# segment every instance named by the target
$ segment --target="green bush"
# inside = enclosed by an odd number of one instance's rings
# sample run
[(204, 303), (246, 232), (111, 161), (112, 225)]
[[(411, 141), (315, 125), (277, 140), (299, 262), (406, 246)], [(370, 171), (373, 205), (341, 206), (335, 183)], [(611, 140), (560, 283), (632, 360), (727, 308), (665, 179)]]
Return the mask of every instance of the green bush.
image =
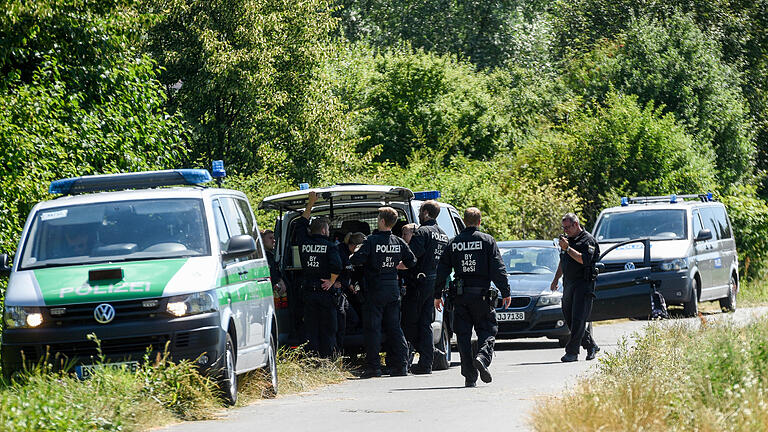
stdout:
[(516, 169), (528, 178), (543, 180), (565, 179), (567, 187), (576, 191), (583, 200), (585, 217), (588, 223), (593, 223), (599, 211), (606, 207), (617, 205), (621, 196), (653, 195), (713, 190), (716, 185), (714, 179), (713, 156), (700, 148), (670, 114), (663, 115), (660, 108), (654, 108), (651, 104), (641, 107), (636, 97), (612, 93), (607, 97), (606, 106), (576, 113), (569, 123), (553, 133), (519, 147), (515, 157)]
[(739, 254), (741, 276), (755, 280), (764, 280), (768, 274), (768, 204), (765, 200), (758, 197), (754, 186), (740, 186), (728, 188), (726, 195), (721, 198), (727, 208)]

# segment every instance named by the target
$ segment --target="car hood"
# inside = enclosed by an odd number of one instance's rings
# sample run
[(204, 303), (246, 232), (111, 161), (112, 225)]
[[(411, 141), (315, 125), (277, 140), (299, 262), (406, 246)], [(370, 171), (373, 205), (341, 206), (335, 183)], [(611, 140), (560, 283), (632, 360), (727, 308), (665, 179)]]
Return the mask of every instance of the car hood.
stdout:
[[(650, 247), (651, 257), (651, 261), (658, 261), (684, 257), (689, 254), (690, 240), (665, 240), (663, 241), (651, 241)], [(644, 247), (642, 243), (630, 243), (632, 244), (623, 245), (607, 254), (603, 258), (603, 262), (612, 262), (643, 261)], [(601, 254), (603, 253), (616, 243), (600, 243)]]
[(548, 274), (541, 274), (539, 275), (510, 275), (508, 278), (510, 286), (511, 295), (526, 295), (531, 296), (538, 295), (545, 291), (548, 291), (552, 280), (552, 275)]

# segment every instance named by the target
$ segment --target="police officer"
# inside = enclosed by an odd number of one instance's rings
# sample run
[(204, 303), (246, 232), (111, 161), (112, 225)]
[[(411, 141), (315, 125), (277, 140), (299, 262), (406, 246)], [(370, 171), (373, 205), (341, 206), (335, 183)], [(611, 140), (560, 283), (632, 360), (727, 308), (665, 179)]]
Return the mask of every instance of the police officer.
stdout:
[(431, 325), (433, 315), (436, 272), (437, 266), (443, 251), (449, 239), (447, 235), (436, 223), (436, 219), (440, 211), (440, 204), (432, 199), (423, 203), (420, 208), (419, 217), (420, 226), (413, 233), (408, 244), (417, 259), (417, 263), (415, 267), (409, 270), (411, 276), (408, 280), (407, 292), (403, 302), (406, 340), (411, 344), (419, 355), (419, 362), (410, 368), (413, 374), (431, 374), (434, 357), (434, 350)]
[(366, 291), (363, 311), (364, 333), (366, 349), (366, 368), (361, 377), (365, 378), (381, 376), (380, 352), (382, 341), (382, 329), (386, 336), (388, 348), (388, 364), (391, 376), (403, 376), (407, 374), (407, 346), (400, 324), (400, 289), (398, 283), (397, 267), (401, 262), (408, 268), (412, 268), (416, 263), (416, 259), (409, 247), (402, 239), (392, 234), (391, 230), (398, 219), (397, 211), (390, 207), (378, 208), (378, 231), (367, 237), (361, 246), (350, 258), (353, 265), (364, 265)]
[[(491, 363), (496, 336), (498, 329), (495, 310), (495, 296), (491, 294), (490, 282), (493, 282), (502, 294), (504, 308), (511, 303), (510, 290), (506, 268), (495, 240), (492, 236), (478, 231), (481, 220), (481, 213), (479, 209), (471, 207), (464, 212), (464, 221), (466, 228), (448, 243), (439, 261), (434, 293), (434, 305), (439, 311), (443, 308), (442, 288), (453, 269), (455, 277), (451, 293), (454, 305), (454, 327), (461, 358), (461, 373), (465, 378), (465, 387), (475, 387), (478, 373), (483, 382), (490, 383), (492, 378), (488, 368)], [(471, 342), (471, 337), (473, 326), (478, 338), (478, 352), (473, 356)]]
[(275, 236), (272, 230), (267, 229), (260, 232), (265, 250), (270, 273), (270, 277), (273, 285), (273, 289), (276, 297), (281, 298), (286, 296), (286, 286), (277, 262), (275, 258)]
[(326, 358), (333, 356), (336, 346), (336, 336), (338, 323), (336, 297), (332, 288), (342, 270), (342, 263), (336, 245), (328, 239), (329, 231), (329, 223), (328, 219), (321, 217), (316, 218), (310, 223), (311, 210), (317, 199), (316, 192), (310, 192), (306, 208), (296, 224), (296, 236), (299, 246), (299, 253), (302, 270), (302, 287), (305, 305), (304, 318), (305, 330), (308, 337), (308, 349)]
[(565, 320), (570, 330), (570, 337), (565, 349), (566, 353), (561, 359), (562, 362), (572, 362), (578, 360), (579, 348), (580, 344), (587, 350), (586, 360), (593, 360), (600, 349), (594, 341), (591, 334), (591, 329), (587, 325), (587, 320), (591, 312), (594, 295), (594, 264), (600, 255), (599, 246), (594, 237), (580, 226), (578, 217), (572, 213), (568, 213), (562, 217), (562, 228), (565, 235), (559, 237), (559, 245), (561, 249), (560, 264), (550, 287), (552, 291), (557, 290), (557, 281), (563, 276), (563, 291), (562, 308)]

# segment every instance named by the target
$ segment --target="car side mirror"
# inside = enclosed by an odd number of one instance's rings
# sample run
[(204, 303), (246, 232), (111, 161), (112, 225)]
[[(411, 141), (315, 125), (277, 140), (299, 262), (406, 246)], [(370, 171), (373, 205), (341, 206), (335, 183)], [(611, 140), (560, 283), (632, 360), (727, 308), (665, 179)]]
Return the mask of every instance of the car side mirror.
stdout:
[(222, 256), (225, 260), (228, 260), (250, 255), (256, 252), (257, 246), (255, 239), (250, 235), (245, 234), (239, 235), (230, 238), (225, 247)]
[(710, 229), (703, 229), (698, 232), (698, 233), (695, 239), (695, 241), (699, 242), (700, 241), (704, 241), (712, 239), (712, 233)]
[(8, 276), (11, 272), (11, 265), (10, 260), (8, 255), (4, 253), (3, 253), (1, 254), (0, 255), (0, 275)]
[(598, 274), (601, 274), (605, 272), (605, 264), (601, 262), (597, 262), (599, 263), (595, 263), (595, 267), (597, 271)]

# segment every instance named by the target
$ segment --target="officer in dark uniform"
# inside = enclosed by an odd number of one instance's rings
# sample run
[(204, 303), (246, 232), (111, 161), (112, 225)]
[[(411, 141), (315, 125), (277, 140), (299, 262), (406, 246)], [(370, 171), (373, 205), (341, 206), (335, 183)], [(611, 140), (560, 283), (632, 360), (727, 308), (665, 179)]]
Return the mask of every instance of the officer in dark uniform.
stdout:
[(398, 265), (402, 262), (406, 268), (412, 268), (416, 263), (416, 259), (409, 247), (402, 239), (392, 234), (391, 230), (398, 219), (397, 211), (390, 207), (381, 207), (378, 213), (378, 231), (367, 237), (361, 246), (350, 258), (353, 265), (363, 265), (366, 284), (365, 301), (363, 305), (363, 317), (366, 352), (366, 370), (362, 373), (363, 378), (382, 376), (380, 354), (382, 342), (382, 329), (386, 336), (388, 348), (388, 364), (391, 376), (407, 376), (407, 344), (400, 325), (400, 290), (398, 282)]
[(550, 287), (553, 291), (557, 290), (557, 281), (563, 276), (563, 291), (562, 308), (565, 320), (570, 330), (570, 337), (565, 349), (566, 353), (560, 360), (564, 362), (578, 361), (579, 344), (587, 350), (587, 360), (593, 360), (600, 349), (594, 341), (591, 334), (591, 325), (587, 327), (587, 320), (591, 312), (594, 295), (594, 282), (596, 274), (593, 270), (594, 264), (600, 255), (599, 246), (594, 237), (580, 226), (578, 217), (572, 213), (568, 213), (562, 219), (562, 228), (565, 235), (559, 238), (559, 245), (561, 249), (560, 264)]
[(302, 270), (302, 287), (305, 306), (304, 322), (308, 340), (308, 349), (326, 358), (332, 357), (336, 348), (337, 318), (337, 304), (333, 286), (342, 270), (342, 264), (338, 249), (334, 243), (329, 240), (329, 221), (325, 218), (319, 217), (310, 222), (311, 209), (317, 200), (316, 192), (310, 192), (306, 208), (296, 224), (296, 234), (299, 246), (299, 253)]
[(403, 302), (403, 307), (406, 339), (415, 349), (419, 356), (419, 362), (410, 369), (413, 374), (431, 374), (434, 357), (434, 350), (431, 323), (433, 319), (435, 283), (437, 265), (444, 249), (449, 239), (447, 235), (437, 224), (436, 219), (440, 211), (440, 204), (432, 199), (423, 203), (420, 208), (419, 217), (420, 226), (414, 232), (408, 244), (417, 259), (417, 263), (415, 267), (409, 270), (410, 276), (408, 280), (407, 292)]
[[(454, 327), (461, 358), (461, 373), (465, 378), (465, 387), (475, 387), (478, 373), (483, 382), (490, 383), (492, 378), (488, 368), (491, 363), (498, 326), (496, 321), (495, 302), (496, 297), (492, 293), (490, 285), (492, 281), (501, 292), (504, 308), (511, 303), (510, 290), (506, 268), (495, 240), (492, 236), (478, 231), (481, 219), (480, 209), (468, 208), (464, 214), (465, 229), (447, 244), (438, 264), (434, 295), (434, 305), (438, 310), (442, 310), (443, 304), (442, 293), (447, 279), (453, 269), (455, 278), (450, 294), (454, 305)], [(471, 337), (473, 326), (477, 335), (479, 349), (475, 356), (472, 352)]]

